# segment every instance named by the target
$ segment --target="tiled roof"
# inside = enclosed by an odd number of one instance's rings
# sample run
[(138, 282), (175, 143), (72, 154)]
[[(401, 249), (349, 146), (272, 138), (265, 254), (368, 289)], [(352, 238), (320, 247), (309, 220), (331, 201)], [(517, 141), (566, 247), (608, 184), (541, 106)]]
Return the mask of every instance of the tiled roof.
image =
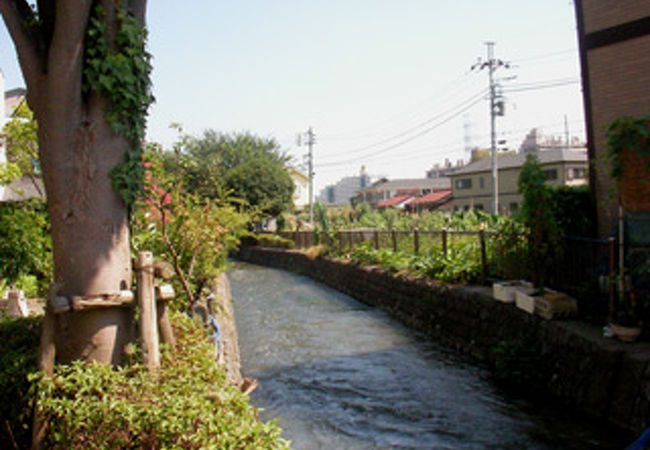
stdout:
[(393, 191), (403, 189), (447, 189), (451, 187), (451, 182), (449, 178), (445, 177), (439, 178), (409, 179), (401, 179), (389, 180), (383, 179), (375, 183), (363, 191)]
[[(587, 154), (585, 150), (566, 148), (553, 148), (555, 149), (542, 150), (536, 153), (541, 165), (559, 162), (587, 162)], [(489, 171), (491, 170), (491, 158), (485, 158), (467, 165), (455, 171), (451, 176), (456, 176), (462, 174), (468, 174)], [(502, 169), (522, 167), (526, 160), (526, 154), (515, 154), (513, 155), (506, 155), (498, 157), (498, 169)]]
[(396, 195), (376, 205), (377, 208), (396, 206), (408, 200), (414, 196), (411, 195)]
[(428, 194), (415, 198), (406, 203), (407, 205), (426, 204), (433, 204), (438, 203), (450, 197), (451, 197), (452, 191), (450, 190), (444, 190), (442, 191), (432, 192)]

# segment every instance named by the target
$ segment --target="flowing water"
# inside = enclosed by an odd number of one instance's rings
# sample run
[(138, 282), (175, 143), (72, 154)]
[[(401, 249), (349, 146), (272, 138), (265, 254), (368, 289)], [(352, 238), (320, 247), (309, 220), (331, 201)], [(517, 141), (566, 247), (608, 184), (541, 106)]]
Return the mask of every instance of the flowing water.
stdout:
[(257, 379), (261, 385), (251, 396), (254, 405), (262, 409), (262, 420), (278, 418), (285, 438), (292, 441), (292, 449), (426, 448), (431, 449), (575, 449), (624, 448), (624, 442), (613, 432), (559, 408), (538, 407), (518, 399), (510, 398), (492, 384), (484, 370), (464, 361), (393, 320), (380, 310), (366, 306), (332, 289), (300, 276), (272, 269), (238, 263), (229, 271), (235, 308), (244, 375)]

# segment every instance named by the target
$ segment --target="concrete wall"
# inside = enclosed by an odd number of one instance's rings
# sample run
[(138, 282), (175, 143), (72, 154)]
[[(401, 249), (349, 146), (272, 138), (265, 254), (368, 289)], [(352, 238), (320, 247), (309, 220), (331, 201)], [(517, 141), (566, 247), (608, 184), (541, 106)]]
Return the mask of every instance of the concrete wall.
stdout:
[(602, 337), (600, 328), (575, 321), (549, 321), (524, 313), (513, 305), (494, 301), (487, 287), (452, 287), (439, 282), (394, 275), (383, 269), (324, 259), (310, 260), (301, 252), (253, 247), (244, 249), (239, 253), (242, 260), (262, 265), (284, 269), (309, 276), (353, 297), (367, 304), (379, 307), (409, 326), (425, 333), (433, 339), (494, 368), (497, 361), (495, 349), (503, 343), (514, 345), (527, 341), (537, 343), (539, 358), (535, 370), (539, 376), (542, 390), (555, 396), (566, 404), (603, 419), (619, 427), (638, 433), (650, 425), (650, 344), (625, 344)]

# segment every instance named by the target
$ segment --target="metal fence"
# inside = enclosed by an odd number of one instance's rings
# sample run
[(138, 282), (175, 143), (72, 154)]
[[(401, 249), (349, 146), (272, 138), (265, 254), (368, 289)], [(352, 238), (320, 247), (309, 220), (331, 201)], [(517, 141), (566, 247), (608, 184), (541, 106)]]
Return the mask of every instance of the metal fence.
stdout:
[[(457, 245), (470, 245), (474, 252), (475, 258), (480, 259), (484, 280), (491, 277), (513, 279), (532, 278), (531, 269), (525, 263), (527, 245), (523, 235), (507, 234), (489, 231), (415, 230), (408, 231), (398, 230), (389, 231), (369, 229), (324, 232), (304, 231), (280, 232), (281, 236), (294, 241), (296, 248), (307, 248), (317, 244), (323, 244), (340, 252), (345, 252), (364, 242), (369, 242), (375, 249), (389, 249), (416, 254), (430, 254), (436, 250), (444, 255)], [(589, 296), (594, 315), (600, 315), (607, 309), (607, 305), (613, 294), (613, 284), (608, 281), (613, 280), (617, 264), (616, 239), (592, 239), (568, 236), (564, 238), (548, 283), (550, 287), (583, 296)]]

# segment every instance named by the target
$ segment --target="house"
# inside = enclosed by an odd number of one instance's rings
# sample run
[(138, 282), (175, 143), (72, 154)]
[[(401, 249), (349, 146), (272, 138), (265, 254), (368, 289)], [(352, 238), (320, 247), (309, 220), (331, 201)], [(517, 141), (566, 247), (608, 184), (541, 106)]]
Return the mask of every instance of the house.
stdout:
[(375, 208), (380, 209), (387, 208), (391, 208), (404, 209), (405, 204), (416, 198), (410, 194), (399, 194), (394, 196), (375, 205)]
[(414, 197), (434, 192), (450, 189), (450, 178), (445, 177), (439, 178), (409, 179), (401, 179), (389, 180), (384, 178), (374, 183), (367, 188), (359, 192), (356, 196), (351, 199), (351, 203), (354, 205), (362, 203), (367, 203), (374, 207), (384, 201), (396, 196), (408, 195)]
[(421, 213), (427, 211), (439, 210), (444, 209), (449, 209), (451, 205), (452, 195), (452, 190), (450, 189), (433, 192), (414, 198), (406, 202), (404, 206), (407, 211), (417, 213)]
[[(471, 209), (472, 208), (492, 212), (492, 193), (491, 158), (484, 158), (469, 164), (451, 174), (452, 206), (454, 211)], [(548, 179), (547, 183), (552, 186), (566, 185), (571, 186), (584, 185), (588, 183), (587, 154), (585, 149), (563, 148), (552, 148), (545, 150), (541, 150), (536, 153), (538, 157), (542, 168), (546, 174)], [(523, 198), (518, 192), (518, 182), (519, 174), (527, 156), (525, 152), (498, 157), (499, 196), (500, 214), (509, 214), (518, 208)]]
[(298, 169), (288, 166), (287, 171), (294, 183), (295, 189), (294, 188), (293, 199), (294, 207), (299, 210), (305, 209), (310, 204), (309, 191), (309, 177)]
[(587, 129), (588, 153), (591, 167), (590, 178), (597, 211), (599, 236), (603, 237), (608, 235), (617, 220), (617, 195), (611, 195), (617, 187), (609, 175), (609, 163), (606, 157), (606, 128), (612, 121), (621, 116), (645, 117), (650, 113), (650, 10), (650, 2), (633, 0), (576, 0), (575, 4), (582, 71), (583, 94)]

